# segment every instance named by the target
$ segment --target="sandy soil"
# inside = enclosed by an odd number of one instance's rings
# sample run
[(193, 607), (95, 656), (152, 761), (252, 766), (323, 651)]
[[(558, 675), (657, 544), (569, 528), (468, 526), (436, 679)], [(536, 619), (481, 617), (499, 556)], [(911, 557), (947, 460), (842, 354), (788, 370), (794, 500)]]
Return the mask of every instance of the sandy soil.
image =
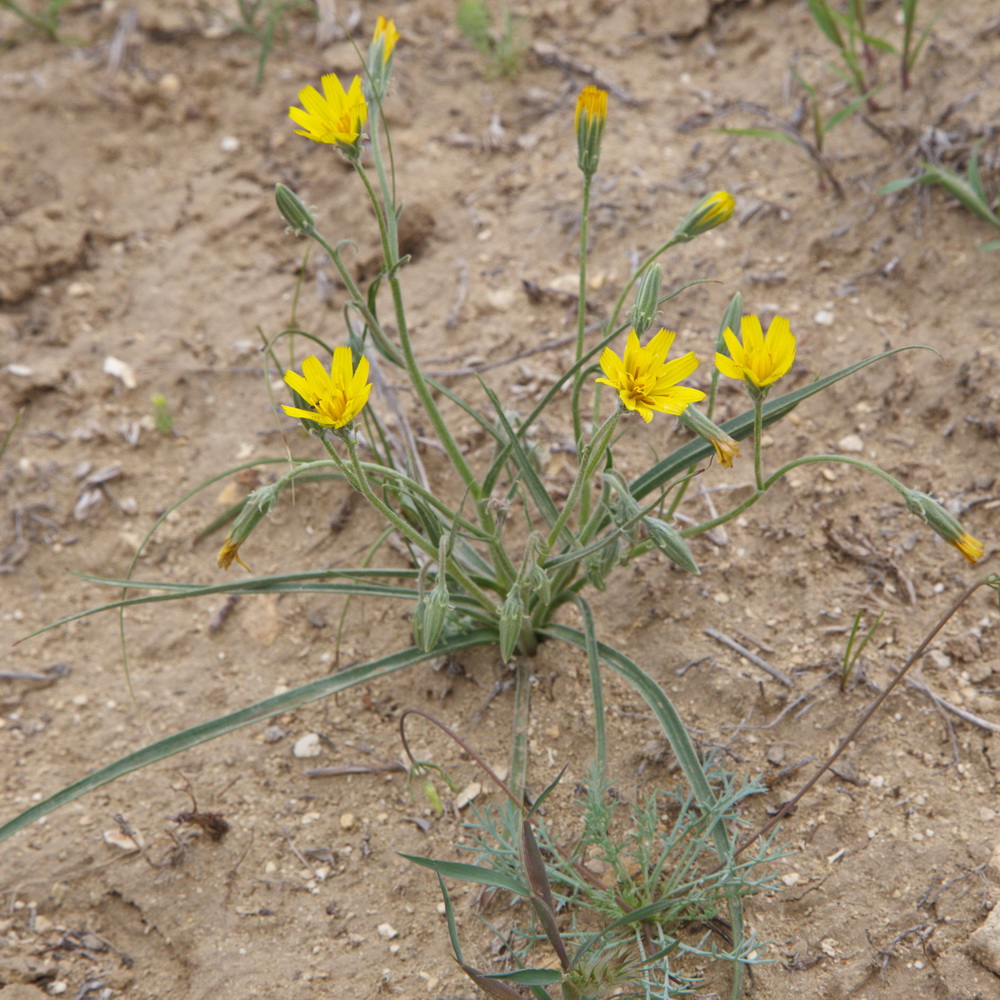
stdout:
[[(734, 221), (666, 258), (668, 281), (715, 278), (673, 300), (663, 321), (707, 360), (722, 309), (737, 289), (751, 312), (790, 315), (800, 346), (790, 388), (886, 348), (921, 342), (939, 351), (899, 354), (808, 402), (765, 436), (767, 464), (822, 450), (866, 455), (914, 487), (934, 490), (986, 544), (987, 560), (975, 570), (907, 513), (886, 485), (843, 467), (800, 469), (722, 536), (695, 543), (702, 576), (684, 575), (652, 555), (623, 570), (598, 603), (599, 631), (662, 682), (700, 742), (739, 774), (761, 774), (770, 792), (745, 810), (751, 825), (795, 791), (979, 570), (996, 569), (1000, 408), (1000, 293), (995, 258), (974, 249), (995, 234), (939, 191), (875, 194), (934, 148), (960, 169), (975, 142), (991, 190), (1000, 178), (1000, 38), (992, 0), (944, 6), (905, 97), (886, 61), (879, 111), (849, 119), (827, 137), (827, 159), (845, 194), (838, 199), (791, 145), (723, 134), (718, 127), (762, 125), (741, 101), (787, 118), (798, 110), (790, 63), (819, 85), (829, 112), (846, 100), (805, 4), (546, 0), (518, 5), (532, 49), (519, 76), (494, 80), (454, 27), (451, 2), (418, 0), (388, 9), (403, 33), (388, 110), (413, 257), (403, 276), (418, 349), (430, 370), (446, 372), (490, 361), (489, 383), (517, 406), (529, 402), (567, 362), (575, 308), (562, 293), (528, 298), (524, 284), (572, 290), (579, 190), (570, 122), (581, 85), (614, 86), (592, 224), (591, 305), (602, 314), (640, 256), (661, 242), (696, 197), (723, 186), (740, 199)], [(350, 173), (334, 153), (295, 137), (285, 112), (300, 88), (328, 71), (356, 72), (349, 41), (314, 42), (315, 20), (294, 16), (256, 91), (254, 44), (195, 3), (75, 3), (63, 19), (69, 45), (43, 41), (0, 12), (0, 383), (0, 432), (25, 411), (0, 470), (3, 670), (47, 679), (0, 679), (0, 776), (4, 819), (96, 768), (155, 739), (330, 672), (341, 605), (318, 596), (218, 598), (132, 610), (126, 618), (134, 701), (124, 677), (115, 616), (89, 617), (12, 648), (32, 628), (113, 598), (114, 591), (74, 574), (120, 576), (155, 518), (184, 492), (231, 466), (317, 450), (271, 408), (256, 328), (271, 336), (287, 324), (304, 245), (284, 232), (270, 192), (282, 180), (317, 207), (326, 232), (359, 241), (358, 271), (370, 270), (376, 235)], [(451, 960), (434, 880), (396, 852), (452, 857), (464, 834), (452, 811), (437, 819), (397, 772), (310, 778), (310, 768), (399, 760), (398, 714), (409, 705), (435, 712), (499, 763), (508, 757), (511, 693), (499, 694), (473, 725), (505, 668), (485, 649), (441, 670), (426, 666), (239, 732), (122, 779), (61, 809), (0, 847), (0, 997), (469, 997), (473, 989)], [(783, 889), (750, 902), (749, 923), (770, 947), (746, 988), (757, 998), (1000, 998), (1000, 976), (969, 957), (968, 940), (998, 896), (989, 862), (1000, 841), (997, 795), (1000, 672), (997, 601), (981, 592), (960, 610), (919, 666), (926, 686), (987, 724), (967, 723), (904, 685), (781, 831)], [(342, 487), (304, 488), (269, 517), (244, 551), (255, 573), (357, 564), (378, 526), (359, 502), (344, 516)], [(585, 662), (568, 651), (545, 644), (536, 659), (531, 781), (540, 789), (566, 764), (565, 801), (593, 755)], [(220, 582), (215, 539), (195, 544), (198, 531), (247, 490), (247, 475), (222, 479), (169, 516), (140, 561), (136, 578)], [(677, 779), (669, 763), (642, 755), (657, 726), (631, 688), (607, 682), (616, 787), (626, 799)], [(358, 603), (349, 609), (340, 665), (376, 658), (409, 642), (404, 608)], [(313, 254), (298, 309), (299, 326), (337, 342), (343, 293)], [(841, 693), (835, 672), (857, 608), (885, 616), (850, 690)], [(480, 778), (454, 746), (417, 727), (416, 745), (464, 784)], [(796, 680), (788, 690), (703, 632), (712, 627), (742, 642)], [(702, 483), (720, 507), (754, 475), (746, 458), (731, 471), (708, 469)], [(485, 965), (492, 958), (470, 894), (456, 894), (463, 931)], [(218, 843), (171, 818), (194, 807), (230, 824)], [(547, 426), (551, 481), (566, 481), (565, 426)], [(648, 463), (649, 439), (634, 425), (622, 461), (635, 474)], [(105, 843), (118, 816), (144, 838), (141, 854)], [(155, 431), (152, 395), (166, 397), (175, 433)], [(291, 748), (306, 733), (320, 734), (318, 758), (296, 759)], [(898, 39), (892, 4), (870, 12), (879, 32)], [(378, 11), (366, 5), (356, 31), (363, 45)], [(482, 399), (474, 378), (451, 376), (455, 390)], [(654, 424), (659, 455), (672, 445), (666, 420)], [(721, 397), (727, 416), (743, 404), (734, 388)]]

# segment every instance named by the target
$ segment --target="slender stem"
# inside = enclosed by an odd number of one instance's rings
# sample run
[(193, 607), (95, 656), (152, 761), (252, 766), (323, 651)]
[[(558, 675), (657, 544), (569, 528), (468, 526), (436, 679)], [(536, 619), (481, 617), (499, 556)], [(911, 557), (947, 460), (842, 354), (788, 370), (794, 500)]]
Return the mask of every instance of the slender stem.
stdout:
[(709, 521), (684, 529), (679, 533), (684, 537), (692, 537), (714, 528), (731, 520), (751, 507), (779, 480), (790, 471), (799, 466), (827, 462), (846, 464), (859, 467), (882, 478), (901, 493), (907, 488), (897, 479), (878, 467), (863, 460), (848, 456), (824, 454), (796, 459), (782, 466), (765, 481), (760, 489), (755, 490), (748, 498), (732, 510)]
[[(481, 498), (480, 487), (441, 415), (433, 399), (426, 381), (417, 363), (412, 349), (398, 275), (398, 255), (390, 244), (384, 212), (374, 189), (364, 169), (359, 162), (355, 162), (355, 168), (365, 187), (378, 221), (388, 279), (392, 295), (400, 343), (410, 379), (440, 441), (465, 485), (476, 500)], [(482, 517), (483, 509), (477, 504), (477, 509)]]
[(785, 802), (773, 817), (760, 829), (737, 846), (732, 854), (734, 858), (765, 836), (785, 817), (791, 813), (797, 804), (814, 786), (822, 776), (836, 761), (904, 677), (912, 666), (918, 661), (930, 644), (957, 611), (977, 589), (987, 583), (987, 579), (981, 579), (968, 587), (943, 615), (881, 693), (864, 712), (850, 732), (845, 736), (832, 754), (791, 800)]
[[(586, 312), (588, 234), (589, 222), (589, 209), (592, 178), (592, 174), (584, 173), (579, 258), (579, 280), (577, 330), (575, 360), (578, 365), (584, 355), (584, 339)], [(574, 377), (572, 414), (574, 429), (574, 439), (579, 449), (582, 441), (582, 420), (579, 408), (579, 399), (583, 368), (579, 367)]]
[(759, 393), (755, 393), (753, 398), (754, 404), (754, 458), (756, 487), (758, 491), (763, 491), (764, 487), (762, 456), (762, 444), (761, 440), (763, 425), (762, 415), (764, 396)]
[(602, 459), (620, 416), (622, 408), (619, 404), (613, 412), (596, 432), (590, 442), (582, 451), (577, 476), (561, 511), (549, 534), (545, 551), (551, 551), (576, 507), (583, 489), (589, 489), (589, 483), (597, 465)]

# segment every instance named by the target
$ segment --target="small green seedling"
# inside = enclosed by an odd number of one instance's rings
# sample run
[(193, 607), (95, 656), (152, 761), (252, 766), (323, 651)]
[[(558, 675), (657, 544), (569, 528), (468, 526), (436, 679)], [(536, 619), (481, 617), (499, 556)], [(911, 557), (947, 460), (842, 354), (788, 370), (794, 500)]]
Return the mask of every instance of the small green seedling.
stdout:
[(500, 6), (499, 27), (494, 27), (494, 15), (484, 0), (460, 0), (456, 14), (456, 22), (462, 34), (488, 61), (488, 76), (513, 76), (519, 71), (525, 46), (520, 36), (520, 22), (515, 22), (507, 5)]
[(880, 612), (859, 643), (855, 647), (864, 611), (860, 608), (855, 617), (843, 658), (841, 670), (840, 688), (842, 692), (846, 690), (859, 660), (864, 650), (882, 619), (885, 612)]

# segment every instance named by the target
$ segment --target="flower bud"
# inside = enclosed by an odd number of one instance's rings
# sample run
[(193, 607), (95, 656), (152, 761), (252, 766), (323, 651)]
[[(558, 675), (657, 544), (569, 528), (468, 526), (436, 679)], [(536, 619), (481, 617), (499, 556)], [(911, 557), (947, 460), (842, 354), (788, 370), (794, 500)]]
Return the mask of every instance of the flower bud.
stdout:
[(588, 84), (578, 96), (574, 125), (578, 142), (578, 166), (587, 177), (592, 177), (597, 170), (603, 133), (607, 115), (607, 91)]
[(713, 445), (720, 463), (726, 468), (731, 468), (734, 457), (738, 457), (740, 453), (738, 444), (732, 437), (695, 407), (689, 405), (679, 417), (681, 423), (700, 437)]
[(428, 652), (437, 645), (443, 632), (450, 607), (449, 595), (445, 578), (441, 576), (428, 594), (420, 596), (413, 614), (412, 629), (415, 643), (423, 652)]
[(647, 331), (654, 321), (658, 306), (662, 277), (662, 267), (658, 264), (654, 264), (646, 269), (640, 280), (634, 304), (631, 313), (631, 323), (637, 334), (641, 336)]
[(385, 95), (391, 71), (391, 62), (395, 46), (400, 36), (393, 19), (387, 20), (381, 13), (377, 19), (376, 25), (367, 56), (367, 72), (364, 87), (368, 100), (377, 102)]
[(272, 509), (283, 487), (276, 482), (256, 489), (249, 494), (233, 524), (222, 548), (217, 556), (217, 564), (220, 568), (228, 569), (234, 560), (249, 571), (248, 567), (239, 556), (239, 549), (243, 542), (248, 538), (262, 518)]
[(291, 230), (298, 235), (307, 235), (315, 230), (315, 221), (309, 210), (293, 191), (279, 182), (275, 187), (275, 199), (280, 212)]
[(685, 541), (678, 531), (661, 519), (653, 517), (642, 518), (651, 542), (675, 564), (686, 570), (695, 574), (701, 574)]
[(937, 534), (954, 547), (973, 565), (982, 558), (984, 551), (983, 543), (966, 532), (958, 520), (952, 515), (933, 497), (923, 492), (903, 488), (903, 495), (908, 509), (932, 528)]
[(735, 200), (728, 192), (720, 190), (705, 197), (691, 211), (680, 224), (675, 232), (675, 237), (687, 240), (718, 226), (731, 218), (735, 205)]
[(510, 591), (502, 605), (498, 609), (498, 626), (501, 657), (503, 662), (507, 662), (511, 657), (517, 645), (521, 632), (524, 615), (524, 603), (519, 590), (515, 588)]

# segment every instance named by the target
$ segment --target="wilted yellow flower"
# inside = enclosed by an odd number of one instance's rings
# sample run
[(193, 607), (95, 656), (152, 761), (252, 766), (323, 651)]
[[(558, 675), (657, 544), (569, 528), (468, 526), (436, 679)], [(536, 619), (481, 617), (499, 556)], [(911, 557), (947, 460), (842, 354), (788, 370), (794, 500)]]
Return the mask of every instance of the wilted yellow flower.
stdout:
[(969, 563), (974, 565), (983, 557), (984, 551), (984, 547), (983, 543), (963, 530), (963, 532), (957, 540), (952, 541), (951, 544), (966, 558)]
[(228, 569), (234, 560), (249, 571), (249, 567), (239, 556), (240, 547), (249, 537), (263, 518), (275, 505), (282, 489), (281, 481), (257, 488), (249, 494), (235, 519), (227, 537), (217, 556), (217, 563), (220, 568)]
[(382, 59), (383, 63), (387, 63), (400, 36), (393, 19), (388, 20), (380, 13), (377, 20), (372, 42), (374, 47), (382, 38), (384, 47)]
[(695, 407), (688, 407), (681, 416), (681, 422), (703, 439), (711, 443), (721, 464), (726, 468), (731, 468), (734, 458), (739, 456), (740, 452), (738, 444), (734, 438)]
[(315, 409), (310, 411), (282, 404), (283, 411), (291, 416), (314, 421), (322, 425), (336, 429), (346, 425), (359, 414), (366, 404), (372, 387), (368, 381), (369, 361), (362, 355), (356, 369), (352, 369), (352, 354), (349, 347), (339, 346), (335, 348), (329, 375), (317, 357), (311, 356), (304, 360), (302, 375), (292, 371), (285, 371), (284, 381)]
[(588, 84), (578, 96), (574, 124), (578, 145), (578, 166), (589, 177), (595, 173), (598, 165), (601, 142), (607, 114), (607, 91)]
[(984, 544), (968, 533), (957, 519), (932, 496), (917, 490), (903, 488), (902, 492), (908, 508), (926, 523), (941, 537), (960, 552), (970, 564), (976, 564), (984, 555)]
[(289, 115), (295, 123), (303, 126), (295, 132), (314, 141), (355, 148), (367, 117), (367, 105), (363, 96), (360, 76), (355, 76), (346, 93), (336, 74), (327, 74), (322, 77), (323, 97), (310, 85), (299, 92), (299, 100), (305, 108), (289, 107)]
[(716, 353), (716, 366), (724, 376), (744, 380), (755, 389), (761, 389), (777, 381), (789, 371), (796, 353), (796, 340), (790, 329), (789, 319), (780, 316), (773, 318), (765, 337), (759, 318), (755, 315), (742, 316), (741, 325), (742, 344), (728, 327), (723, 334), (730, 355)]
[(692, 351), (667, 363), (667, 355), (676, 333), (661, 328), (645, 347), (640, 346), (635, 329), (630, 331), (622, 359), (610, 348), (604, 348), (600, 361), (605, 377), (595, 380), (617, 390), (624, 407), (638, 412), (648, 424), (654, 411), (679, 415), (689, 404), (705, 398), (705, 392), (676, 384), (693, 373), (699, 363)]
[(245, 570), (251, 571), (248, 565), (240, 558), (238, 554), (241, 542), (234, 542), (231, 538), (227, 538), (223, 546), (218, 553), (217, 564), (219, 568), (228, 569), (234, 560), (240, 564)]

